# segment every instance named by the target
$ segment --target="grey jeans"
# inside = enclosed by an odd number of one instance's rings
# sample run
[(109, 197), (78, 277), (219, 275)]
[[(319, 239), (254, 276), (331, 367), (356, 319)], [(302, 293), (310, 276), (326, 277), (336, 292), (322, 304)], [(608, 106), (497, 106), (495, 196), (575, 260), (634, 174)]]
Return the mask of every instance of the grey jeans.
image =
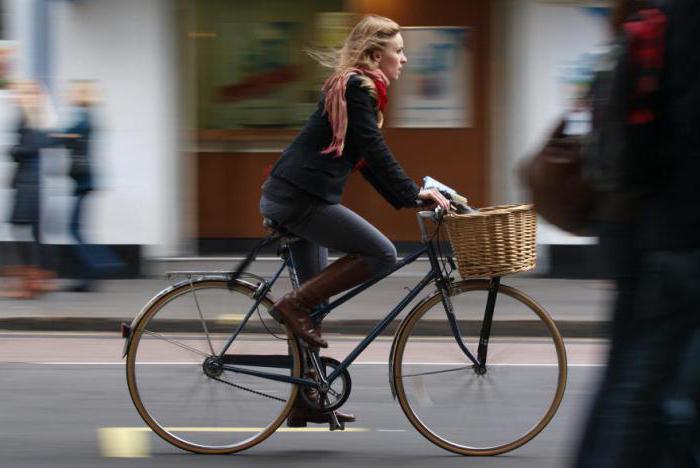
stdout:
[(392, 242), (370, 223), (351, 210), (339, 204), (290, 200), (284, 202), (272, 200), (263, 194), (259, 204), (262, 215), (284, 226), (291, 232), (303, 239), (290, 245), (291, 254), (300, 282), (303, 283), (324, 269), (328, 262), (328, 249), (361, 256), (377, 275), (386, 273), (395, 265), (397, 256), (396, 249)]

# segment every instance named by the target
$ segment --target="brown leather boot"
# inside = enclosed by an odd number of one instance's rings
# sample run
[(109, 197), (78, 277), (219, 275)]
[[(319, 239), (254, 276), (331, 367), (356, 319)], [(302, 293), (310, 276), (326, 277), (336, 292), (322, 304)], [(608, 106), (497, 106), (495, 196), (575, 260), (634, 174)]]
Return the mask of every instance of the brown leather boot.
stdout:
[(289, 293), (276, 302), (272, 313), (277, 312), (283, 321), (295, 335), (310, 345), (324, 348), (328, 347), (327, 342), (321, 338), (319, 331), (315, 328), (310, 316), (314, 307), (318, 304), (332, 296), (358, 285), (370, 279), (372, 275), (371, 269), (360, 256), (348, 255), (337, 260), (317, 275), (306, 282), (299, 288)]
[(8, 276), (10, 284), (8, 288), (0, 292), (0, 296), (11, 299), (30, 299), (35, 297), (36, 293), (31, 286), (31, 267), (20, 265), (14, 265), (3, 268), (3, 276)]
[(30, 288), (37, 293), (42, 293), (57, 291), (56, 275), (53, 271), (40, 268), (35, 268), (31, 270), (30, 277)]

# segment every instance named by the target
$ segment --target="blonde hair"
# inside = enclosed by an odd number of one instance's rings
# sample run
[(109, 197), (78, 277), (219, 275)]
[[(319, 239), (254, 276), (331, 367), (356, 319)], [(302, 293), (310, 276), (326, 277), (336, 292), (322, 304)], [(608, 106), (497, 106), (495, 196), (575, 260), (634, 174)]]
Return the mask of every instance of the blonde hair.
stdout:
[[(401, 32), (399, 24), (388, 18), (376, 15), (367, 15), (360, 20), (346, 37), (343, 44), (340, 48), (328, 51), (314, 50), (307, 50), (307, 53), (321, 65), (334, 71), (324, 84), (324, 90), (327, 89), (327, 85), (350, 70), (359, 69), (371, 71), (377, 69), (377, 63), (371, 58), (374, 52), (384, 50), (395, 36)], [(377, 100), (376, 85), (370, 77), (363, 75), (359, 75), (362, 87), (366, 89)], [(383, 126), (383, 113), (378, 110), (377, 117), (379, 129)]]
[(372, 54), (377, 51), (384, 50), (392, 39), (400, 32), (400, 26), (394, 21), (385, 17), (374, 15), (367, 15), (358, 22), (346, 38), (342, 46), (338, 49), (327, 51), (311, 50), (307, 52), (322, 66), (333, 69), (335, 73), (341, 73), (352, 68), (358, 68), (368, 70), (376, 69), (376, 64), (372, 59)]
[(26, 119), (28, 126), (34, 129), (41, 130), (46, 130), (55, 127), (57, 120), (54, 107), (52, 102), (42, 85), (37, 80), (20, 80), (13, 83), (13, 89), (19, 108)]

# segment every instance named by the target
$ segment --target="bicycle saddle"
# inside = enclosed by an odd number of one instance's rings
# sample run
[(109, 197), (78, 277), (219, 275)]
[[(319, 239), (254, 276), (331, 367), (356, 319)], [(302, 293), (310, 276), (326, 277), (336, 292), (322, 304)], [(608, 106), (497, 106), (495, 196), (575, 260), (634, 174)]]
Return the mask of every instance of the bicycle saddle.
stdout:
[(269, 218), (265, 217), (263, 220), (264, 227), (271, 231), (272, 234), (277, 234), (284, 238), (288, 242), (293, 242), (300, 239), (299, 237), (292, 233), (285, 227), (281, 224)]

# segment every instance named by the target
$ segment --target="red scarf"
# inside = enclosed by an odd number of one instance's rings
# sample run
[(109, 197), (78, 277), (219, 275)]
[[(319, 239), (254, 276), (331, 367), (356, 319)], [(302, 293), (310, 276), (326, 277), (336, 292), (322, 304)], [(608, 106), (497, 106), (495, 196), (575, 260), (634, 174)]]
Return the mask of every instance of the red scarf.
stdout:
[(383, 113), (385, 109), (388, 102), (387, 89), (387, 85), (383, 80), (379, 79), (372, 78), (376, 88), (377, 92), (377, 97), (379, 110)]
[(624, 23), (624, 29), (627, 37), (630, 57), (630, 65), (634, 79), (631, 91), (627, 121), (631, 124), (644, 124), (655, 120), (655, 99), (658, 93), (660, 75), (663, 68), (663, 61), (665, 49), (665, 35), (667, 19), (663, 12), (657, 9), (640, 10), (637, 17)]
[(347, 131), (347, 106), (345, 95), (348, 79), (353, 75), (359, 74), (370, 77), (375, 84), (377, 92), (378, 107), (382, 112), (387, 103), (387, 88), (389, 81), (385, 74), (380, 70), (365, 70), (357, 68), (353, 68), (331, 75), (324, 84), (322, 89), (325, 96), (324, 110), (328, 116), (333, 132), (333, 138), (330, 145), (326, 149), (322, 151), (322, 154), (336, 153), (334, 157), (341, 157), (344, 148), (345, 138)]

